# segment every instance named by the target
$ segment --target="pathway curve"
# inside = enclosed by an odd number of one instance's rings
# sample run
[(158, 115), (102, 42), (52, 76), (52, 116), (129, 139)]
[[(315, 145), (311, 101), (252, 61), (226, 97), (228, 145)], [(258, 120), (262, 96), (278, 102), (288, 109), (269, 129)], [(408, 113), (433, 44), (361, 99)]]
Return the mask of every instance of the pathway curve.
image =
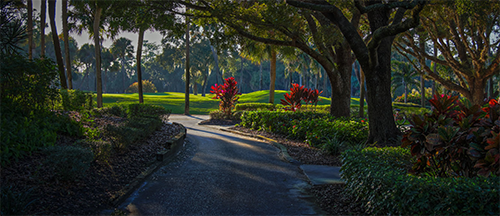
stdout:
[(147, 179), (145, 183), (126, 200), (119, 208), (124, 208), (131, 204), (143, 215), (159, 214), (164, 215), (293, 215), (304, 215), (321, 213), (318, 207), (309, 200), (313, 199), (302, 191), (308, 186), (305, 177), (297, 166), (281, 161), (278, 156), (278, 150), (270, 144), (242, 136), (224, 132), (208, 126), (197, 125), (198, 122), (208, 118), (208, 116), (195, 116), (171, 115), (170, 120), (184, 125), (187, 129), (187, 143), (185, 148), (175, 161), (161, 168)]

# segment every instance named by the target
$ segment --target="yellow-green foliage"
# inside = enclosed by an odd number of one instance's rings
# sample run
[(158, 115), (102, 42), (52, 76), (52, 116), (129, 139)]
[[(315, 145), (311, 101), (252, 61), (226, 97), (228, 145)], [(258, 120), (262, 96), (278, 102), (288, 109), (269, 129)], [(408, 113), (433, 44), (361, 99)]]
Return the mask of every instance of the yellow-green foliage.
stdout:
[[(157, 93), (157, 90), (154, 84), (148, 80), (144, 80), (142, 81), (143, 91), (145, 93)], [(126, 91), (128, 93), (138, 93), (138, 82), (135, 82), (129, 86)]]

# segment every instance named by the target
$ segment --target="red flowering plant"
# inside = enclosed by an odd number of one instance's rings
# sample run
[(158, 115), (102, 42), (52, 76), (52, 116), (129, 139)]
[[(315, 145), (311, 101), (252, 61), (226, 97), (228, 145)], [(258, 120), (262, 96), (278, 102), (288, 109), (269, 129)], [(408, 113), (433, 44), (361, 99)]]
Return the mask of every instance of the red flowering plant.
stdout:
[(316, 104), (319, 100), (319, 96), (322, 92), (323, 91), (319, 92), (318, 90), (314, 90), (306, 88), (303, 86), (298, 85), (300, 84), (293, 83), (291, 88), (290, 89), (290, 93), (286, 93), (284, 96), (285, 100), (281, 99), (281, 104), (286, 106), (285, 109), (286, 110), (296, 111), (302, 107), (301, 101), (303, 101), (307, 104)]
[(232, 109), (238, 101), (239, 97), (240, 96), (237, 96), (242, 94), (238, 92), (237, 83), (234, 78), (235, 77), (230, 77), (225, 79), (224, 84), (222, 85), (215, 84), (215, 85), (211, 87), (211, 93), (212, 93), (216, 95), (211, 99), (219, 99), (221, 100), (219, 104), (219, 110), (223, 112), (227, 117), (231, 116), (231, 111)]
[(424, 175), (440, 177), (456, 177), (460, 176), (469, 177), (481, 176), (500, 175), (500, 105), (497, 100), (491, 99), (484, 106), (477, 105), (473, 105), (469, 102), (462, 103), (458, 100), (458, 96), (434, 95), (430, 102), (433, 108), (432, 113), (423, 116), (413, 115), (409, 120), (411, 124), (411, 129), (403, 135), (402, 143), (402, 147), (410, 146), (412, 155), (416, 157), (417, 161), (413, 165), (411, 172), (418, 175)]

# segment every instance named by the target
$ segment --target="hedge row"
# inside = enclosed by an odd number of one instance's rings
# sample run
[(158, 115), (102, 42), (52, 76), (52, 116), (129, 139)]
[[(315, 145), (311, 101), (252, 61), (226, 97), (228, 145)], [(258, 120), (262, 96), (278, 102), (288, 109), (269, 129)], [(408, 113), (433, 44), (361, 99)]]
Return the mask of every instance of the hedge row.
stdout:
[(387, 147), (385, 148), (366, 148), (361, 151), (345, 151), (342, 155), (343, 165), (341, 169), (342, 177), (346, 182), (346, 191), (361, 200), (369, 214), (426, 215), (454, 215), (458, 214), (475, 215), (500, 215), (500, 201), (499, 197), (500, 187), (500, 177), (480, 178), (450, 178), (418, 177), (406, 173), (412, 163), (409, 150), (396, 147)]
[(339, 145), (348, 144), (356, 144), (366, 141), (368, 134), (368, 123), (361, 119), (334, 118), (327, 113), (319, 112), (297, 112), (275, 111), (252, 111), (248, 112), (244, 112), (241, 118), (242, 119), (241, 126), (258, 130), (262, 130), (285, 135), (290, 138), (301, 140), (305, 140), (309, 145), (320, 147), (327, 143)]

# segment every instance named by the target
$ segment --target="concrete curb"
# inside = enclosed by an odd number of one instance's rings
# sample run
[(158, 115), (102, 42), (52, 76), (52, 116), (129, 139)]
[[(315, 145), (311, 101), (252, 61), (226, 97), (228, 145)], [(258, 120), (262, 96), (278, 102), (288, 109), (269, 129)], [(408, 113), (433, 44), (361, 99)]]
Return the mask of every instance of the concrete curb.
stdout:
[(181, 150), (184, 145), (184, 141), (187, 133), (187, 129), (182, 125), (173, 121), (172, 123), (180, 126), (183, 128), (180, 133), (170, 140), (165, 143), (165, 145), (170, 146), (170, 149), (163, 152), (157, 153), (155, 159), (149, 167), (135, 178), (131, 183), (127, 185), (115, 195), (111, 197), (110, 202), (114, 208), (116, 207), (126, 200), (144, 181), (144, 180), (161, 167), (173, 161)]
[(256, 135), (242, 132), (234, 130), (223, 128), (219, 128), (219, 130), (236, 134), (240, 135), (268, 141), (280, 150), (280, 155), (279, 155), (281, 159), (295, 165), (301, 165), (301, 162), (298, 161), (294, 159), (289, 155), (287, 150), (285, 146), (279, 143), (275, 140), (259, 135)]

